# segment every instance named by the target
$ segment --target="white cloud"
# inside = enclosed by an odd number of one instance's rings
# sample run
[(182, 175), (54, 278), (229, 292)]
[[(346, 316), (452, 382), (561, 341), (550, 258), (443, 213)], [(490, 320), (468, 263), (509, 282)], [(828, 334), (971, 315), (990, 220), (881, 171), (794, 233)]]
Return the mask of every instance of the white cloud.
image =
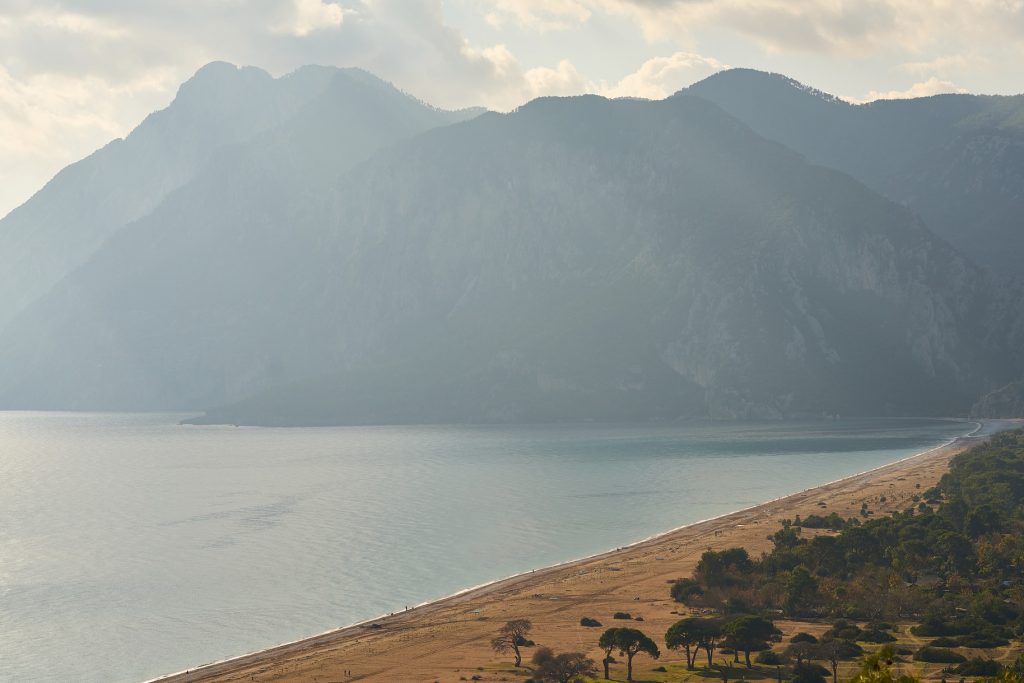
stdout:
[(344, 9), (337, 4), (320, 0), (294, 0), (294, 11), (288, 20), (278, 25), (276, 29), (300, 37), (305, 36), (314, 31), (339, 27), (342, 23), (344, 18)]
[(907, 23), (913, 13), (899, 8), (921, 3), (915, 0), (803, 0), (796, 2), (789, 0), (602, 0), (610, 10), (631, 18), (638, 23), (650, 40), (663, 40), (689, 36), (710, 28), (730, 30), (751, 38), (769, 51), (791, 51), (796, 50), (850, 53), (877, 45), (895, 32), (900, 32), (905, 41), (911, 40), (914, 32)]
[(951, 82), (933, 76), (925, 81), (915, 83), (905, 90), (892, 90), (884, 92), (872, 91), (861, 101), (889, 100), (894, 99), (906, 99), (924, 97), (947, 93), (965, 93), (967, 89), (961, 88)]
[(514, 19), (520, 26), (542, 30), (570, 27), (585, 22), (598, 13), (633, 21), (651, 42), (673, 41), (679, 44), (692, 44), (695, 37), (708, 30), (729, 30), (751, 39), (770, 52), (806, 51), (854, 55), (895, 47), (910, 52), (970, 41), (990, 39), (995, 35), (1020, 39), (1024, 36), (1024, 0), (970, 0), (966, 2), (947, 0), (493, 0), (477, 0), (487, 7), (486, 16), (493, 24), (500, 25), (507, 19)]
[(688, 52), (677, 52), (670, 56), (653, 58), (647, 61), (635, 72), (623, 78), (614, 87), (603, 83), (600, 92), (610, 97), (636, 97), (652, 99), (662, 99), (693, 83), (714, 73), (728, 67), (715, 59)]
[(579, 94), (588, 89), (587, 84), (574, 65), (567, 60), (562, 60), (556, 68), (539, 67), (528, 70), (523, 74), (526, 87), (526, 96), (523, 100), (544, 96), (562, 96)]
[(118, 39), (124, 36), (124, 29), (90, 16), (81, 13), (56, 11), (51, 8), (35, 11), (23, 17), (23, 24), (30, 26), (55, 29), (66, 33), (84, 35), (106, 39)]
[(520, 26), (538, 31), (563, 30), (585, 22), (590, 18), (592, 11), (582, 0), (493, 0), (491, 9), (486, 13), (486, 19), (492, 26), (500, 27), (510, 19)]
[(962, 55), (946, 55), (923, 61), (919, 61), (907, 62), (900, 65), (902, 69), (910, 73), (917, 74), (929, 74), (947, 71), (951, 69), (957, 69), (962, 68), (966, 65), (967, 61), (966, 57)]
[(163, 70), (156, 70), (140, 78), (125, 82), (110, 82), (99, 77), (55, 74), (37, 74), (21, 80), (0, 65), (0, 206), (0, 214), (24, 200), (65, 165), (87, 155), (106, 142), (122, 135), (147, 114), (164, 103), (169, 90), (176, 86), (178, 81), (176, 74)]
[(990, 64), (990, 59), (977, 54), (955, 54), (951, 55), (943, 55), (927, 60), (906, 62), (900, 65), (901, 69), (909, 73), (920, 76), (933, 75), (941, 77), (947, 77), (951, 74), (964, 72), (968, 70), (984, 68)]

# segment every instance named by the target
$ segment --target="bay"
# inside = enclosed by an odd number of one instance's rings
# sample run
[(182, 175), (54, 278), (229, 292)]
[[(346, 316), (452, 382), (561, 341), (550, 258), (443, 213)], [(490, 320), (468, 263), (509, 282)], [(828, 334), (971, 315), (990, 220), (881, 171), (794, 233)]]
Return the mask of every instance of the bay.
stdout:
[(916, 419), (874, 419), (800, 422), (615, 425), (356, 427), (284, 429), (178, 426), (181, 415), (0, 412), (0, 671), (6, 680), (138, 681), (377, 616), (498, 578), (622, 546), (660, 532), (896, 461), (974, 429), (974, 423)]

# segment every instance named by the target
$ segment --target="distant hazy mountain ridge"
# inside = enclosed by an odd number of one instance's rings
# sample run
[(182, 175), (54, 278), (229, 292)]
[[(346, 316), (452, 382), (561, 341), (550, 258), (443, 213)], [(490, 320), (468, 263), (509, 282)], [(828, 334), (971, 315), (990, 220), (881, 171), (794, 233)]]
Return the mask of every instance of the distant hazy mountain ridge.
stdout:
[(841, 174), (810, 166), (794, 153), (758, 137), (713, 106), (693, 97), (654, 103), (580, 98), (536, 101), (509, 116), (492, 115), (437, 131), (376, 158), (340, 187), (335, 229), (346, 238), (345, 285), (333, 291), (357, 292), (365, 285), (376, 309), (360, 317), (360, 329), (377, 331), (350, 371), (292, 384), (209, 415), (215, 421), (282, 423), (663, 418), (691, 415), (742, 418), (830, 413), (961, 413), (1013, 351), (988, 341), (988, 309), (998, 298), (984, 274), (932, 235), (910, 214)]
[(327, 86), (327, 79), (306, 69), (283, 79), (274, 80), (264, 71), (250, 67), (240, 69), (221, 62), (209, 64), (182, 85), (174, 101), (166, 109), (153, 113), (125, 139), (115, 140), (88, 157), (64, 169), (28, 201), (0, 220), (0, 326), (90, 257), (113, 234), (158, 206), (170, 193), (192, 179), (222, 147), (248, 141), (286, 119)]
[[(288, 78), (313, 80), (318, 86), (275, 125), (210, 155), (203, 168), (129, 225), (109, 236), (92, 256), (17, 317), (0, 336), (0, 406), (9, 407), (151, 409), (212, 407), (204, 421), (274, 424), (671, 419), (680, 417), (767, 418), (814, 414), (966, 414), (977, 399), (1021, 377), (1021, 298), (929, 230), (919, 216), (844, 173), (813, 165), (837, 159), (852, 173), (880, 162), (860, 157), (848, 162), (821, 137), (815, 155), (770, 141), (708, 100), (687, 93), (659, 102), (582, 97), (537, 99), (512, 113), (443, 112), (415, 101), (362, 71), (307, 68)], [(851, 107), (789, 83), (799, 109)], [(920, 126), (922, 139), (968, 116), (941, 108)], [(891, 177), (900, 178), (913, 153), (896, 150)], [(976, 163), (1004, 158), (987, 152)]]
[(1024, 96), (983, 96), (952, 94), (909, 100), (884, 100), (856, 106), (806, 87), (784, 76), (743, 69), (721, 72), (683, 91), (713, 101), (765, 137), (778, 141), (807, 156), (810, 161), (845, 171), (888, 197), (921, 215), (931, 229), (977, 262), (1007, 277), (1023, 276), (1024, 241)]
[[(362, 70), (306, 67), (277, 80), (257, 70), (261, 97), (243, 106), (274, 110), (244, 117), (278, 122), (239, 144), (217, 147), (193, 177), (169, 194), (148, 213), (107, 238), (101, 249), (20, 316), (0, 338), (0, 400), (11, 406), (130, 409), (180, 408), (239, 398), (279, 378), (289, 355), (303, 359), (301, 348), (283, 347), (297, 302), (288, 300), (288, 277), (316, 259), (317, 244), (294, 232), (337, 181), (338, 175), (381, 148), (426, 129), (475, 116), (475, 111), (447, 112), (425, 105)], [(237, 81), (254, 78), (247, 71), (216, 63), (200, 70), (167, 111), (184, 107), (216, 111), (215, 103), (237, 97)], [(188, 145), (213, 142), (202, 129)], [(196, 101), (196, 82), (205, 90), (206, 107)], [(331, 340), (317, 338), (314, 343), (330, 346)]]

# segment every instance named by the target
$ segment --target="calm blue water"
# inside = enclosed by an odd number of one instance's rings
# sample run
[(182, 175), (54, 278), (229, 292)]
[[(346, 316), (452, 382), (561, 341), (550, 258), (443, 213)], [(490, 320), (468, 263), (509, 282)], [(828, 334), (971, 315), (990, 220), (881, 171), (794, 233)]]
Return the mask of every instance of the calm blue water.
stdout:
[(943, 421), (891, 420), (727, 425), (492, 427), (394, 427), (281, 429), (175, 426), (180, 416), (0, 412), (0, 679), (27, 681), (136, 681), (368, 618), (510, 574), (620, 546), (679, 525), (720, 514), (900, 459), (972, 429), (973, 425)]

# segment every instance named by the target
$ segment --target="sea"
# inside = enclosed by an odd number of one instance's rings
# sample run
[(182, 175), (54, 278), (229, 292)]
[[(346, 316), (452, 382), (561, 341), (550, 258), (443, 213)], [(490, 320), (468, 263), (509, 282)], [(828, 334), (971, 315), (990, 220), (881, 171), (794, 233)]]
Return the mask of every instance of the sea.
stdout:
[(184, 414), (0, 412), (0, 681), (137, 682), (393, 612), (507, 576), (605, 551), (672, 529), (900, 460), (976, 429), (976, 423), (925, 419), (849, 419), (801, 422), (505, 426), (395, 426), (312, 428), (257, 428), (178, 425)]

